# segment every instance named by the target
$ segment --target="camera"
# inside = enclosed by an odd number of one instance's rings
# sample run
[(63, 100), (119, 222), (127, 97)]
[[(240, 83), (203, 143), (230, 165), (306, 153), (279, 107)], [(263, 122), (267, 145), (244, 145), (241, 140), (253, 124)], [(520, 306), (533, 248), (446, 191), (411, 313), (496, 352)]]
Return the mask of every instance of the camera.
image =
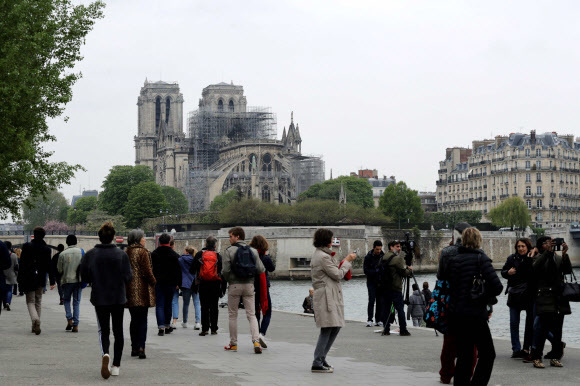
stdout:
[(405, 262), (407, 266), (412, 266), (413, 262), (413, 259), (415, 251), (415, 242), (410, 236), (409, 232), (405, 232), (405, 240), (401, 241), (401, 250), (406, 253), (405, 254)]
[(565, 242), (563, 238), (555, 238), (553, 239), (554, 251), (561, 251), (562, 249), (562, 244)]

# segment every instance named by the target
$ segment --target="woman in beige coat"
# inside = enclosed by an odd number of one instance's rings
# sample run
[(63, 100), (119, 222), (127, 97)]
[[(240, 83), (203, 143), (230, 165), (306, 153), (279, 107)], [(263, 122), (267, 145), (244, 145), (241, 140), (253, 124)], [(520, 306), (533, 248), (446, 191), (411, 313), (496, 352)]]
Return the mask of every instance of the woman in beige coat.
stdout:
[(314, 355), (311, 372), (332, 373), (334, 368), (326, 362), (326, 356), (341, 328), (345, 326), (344, 315), (344, 304), (340, 280), (347, 274), (351, 267), (351, 263), (356, 257), (355, 253), (348, 255), (340, 268), (334, 257), (334, 253), (330, 250), (333, 234), (330, 230), (322, 228), (315, 231), (313, 244), (316, 248), (311, 261), (311, 272), (314, 291), (313, 300), (316, 325), (321, 329)]

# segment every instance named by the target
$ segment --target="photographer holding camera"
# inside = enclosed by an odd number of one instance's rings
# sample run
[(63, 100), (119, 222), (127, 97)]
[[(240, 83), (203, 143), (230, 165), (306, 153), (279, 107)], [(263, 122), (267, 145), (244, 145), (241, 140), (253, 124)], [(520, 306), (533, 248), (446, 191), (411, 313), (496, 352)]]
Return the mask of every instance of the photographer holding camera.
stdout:
[[(571, 273), (572, 268), (570, 260), (567, 254), (568, 246), (562, 239), (554, 239), (556, 243), (549, 237), (543, 236), (537, 239), (537, 250), (541, 253), (534, 258), (533, 267), (537, 285), (537, 296), (535, 301), (537, 330), (535, 327), (534, 332), (532, 352), (533, 366), (537, 368), (544, 368), (542, 361), (543, 348), (549, 331), (553, 333), (553, 348), (549, 358), (551, 367), (564, 367), (560, 361), (563, 355), (562, 338), (562, 330), (565, 315), (571, 314), (569, 302), (561, 296), (563, 275)], [(556, 247), (562, 245), (562, 256), (555, 253)]]
[(407, 266), (406, 261), (406, 253), (401, 254), (401, 242), (396, 240), (388, 243), (389, 252), (382, 257), (378, 265), (380, 289), (383, 295), (383, 320), (384, 328), (383, 335), (390, 335), (390, 316), (391, 304), (393, 304), (397, 313), (400, 327), (400, 336), (411, 336), (410, 332), (407, 330), (402, 289), (403, 289), (403, 280), (412, 275), (412, 267)]

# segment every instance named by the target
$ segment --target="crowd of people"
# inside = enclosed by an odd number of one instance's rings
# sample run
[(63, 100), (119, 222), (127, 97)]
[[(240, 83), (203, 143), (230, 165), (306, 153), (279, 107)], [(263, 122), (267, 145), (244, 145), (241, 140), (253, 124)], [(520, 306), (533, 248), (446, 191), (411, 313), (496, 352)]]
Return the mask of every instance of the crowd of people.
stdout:
[[(98, 231), (100, 243), (86, 253), (78, 247), (75, 235), (66, 237), (67, 247), (59, 246), (54, 257), (46, 243), (44, 229), (35, 227), (33, 240), (14, 250), (9, 242), (0, 243), (0, 295), (5, 311), (10, 311), (11, 299), (19, 290), (25, 295), (33, 333), (40, 335), (42, 300), (48, 278), (51, 290), (58, 286), (60, 302), (64, 305), (67, 331), (78, 332), (81, 294), (86, 285), (91, 285), (91, 302), (96, 311), (101, 352), (101, 374), (103, 378), (119, 374), (124, 343), (123, 326), (124, 309), (129, 308), (130, 318), (131, 356), (145, 359), (148, 309), (154, 306), (159, 336), (170, 334), (177, 328), (179, 297), (182, 298), (182, 328), (189, 328), (189, 305), (193, 300), (195, 311), (195, 325), (201, 336), (218, 334), (218, 300), (227, 293), (229, 328), (229, 344), (224, 347), (225, 351), (238, 351), (237, 309), (244, 307), (248, 321), (254, 353), (259, 354), (267, 347), (266, 336), (272, 315), (269, 273), (275, 270), (267, 239), (258, 234), (246, 245), (244, 228), (236, 227), (229, 229), (229, 246), (222, 254), (217, 251), (217, 239), (209, 235), (201, 251), (187, 245), (182, 255), (177, 254), (171, 235), (159, 235), (157, 247), (151, 252), (147, 249), (144, 232), (138, 229), (130, 231), (125, 251), (114, 244), (115, 228), (107, 221)], [(449, 290), (448, 325), (445, 329), (441, 354), (440, 382), (445, 384), (484, 385), (489, 383), (496, 355), (489, 324), (497, 298), (504, 288), (490, 260), (483, 250), (481, 233), (465, 222), (455, 226), (452, 242), (440, 252), (436, 285), (446, 281)], [(535, 248), (528, 238), (517, 239), (513, 253), (508, 257), (500, 273), (507, 281), (507, 306), (509, 310), (512, 357), (544, 369), (543, 359), (549, 359), (552, 367), (561, 368), (565, 345), (562, 339), (563, 317), (571, 313), (569, 302), (560, 295), (564, 275), (572, 271), (567, 244), (562, 243), (562, 254), (556, 253), (551, 237), (538, 237)], [(367, 327), (380, 326), (384, 337), (391, 334), (391, 325), (397, 318), (399, 336), (410, 336), (406, 320), (411, 318), (414, 327), (425, 326), (425, 316), (439, 289), (430, 290), (428, 282), (412, 283), (412, 293), (405, 298), (403, 285), (415, 277), (398, 240), (388, 242), (386, 254), (381, 240), (376, 240), (362, 263), (368, 292)], [(313, 315), (319, 330), (311, 372), (330, 373), (335, 370), (327, 361), (327, 355), (345, 322), (341, 280), (350, 280), (352, 265), (358, 254), (353, 252), (340, 260), (332, 249), (333, 231), (322, 228), (316, 231), (313, 238), (314, 252), (311, 261), (312, 286), (302, 305), (305, 313)], [(520, 314), (526, 312), (523, 343), (520, 342)], [(109, 349), (111, 328), (115, 337), (112, 362)], [(544, 356), (545, 340), (551, 341), (552, 350)]]

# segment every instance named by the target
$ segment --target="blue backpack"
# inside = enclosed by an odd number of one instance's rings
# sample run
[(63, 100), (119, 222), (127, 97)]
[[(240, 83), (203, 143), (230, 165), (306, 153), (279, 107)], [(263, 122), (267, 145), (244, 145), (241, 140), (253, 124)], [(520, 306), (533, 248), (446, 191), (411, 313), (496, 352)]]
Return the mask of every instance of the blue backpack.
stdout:
[(246, 245), (235, 244), (238, 248), (234, 257), (232, 264), (232, 271), (238, 279), (249, 279), (253, 278), (256, 274), (257, 269), (256, 266), (256, 261), (250, 247)]
[(447, 332), (449, 325), (449, 316), (448, 318), (450, 295), (450, 283), (446, 280), (437, 280), (435, 287), (433, 290), (431, 302), (427, 305), (427, 309), (424, 316), (424, 319), (428, 328), (432, 328), (444, 334)]

